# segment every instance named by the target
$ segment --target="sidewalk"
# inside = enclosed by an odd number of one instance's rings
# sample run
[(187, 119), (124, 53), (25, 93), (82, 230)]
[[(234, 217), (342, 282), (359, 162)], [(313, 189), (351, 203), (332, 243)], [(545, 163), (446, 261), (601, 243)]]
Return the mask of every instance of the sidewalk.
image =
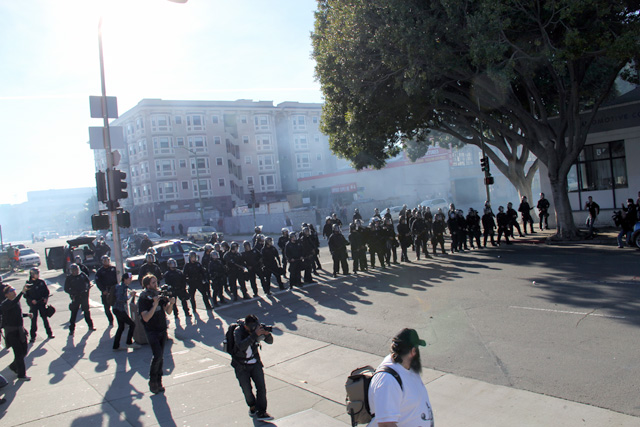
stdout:
[[(218, 349), (228, 324), (217, 315), (210, 317), (202, 310), (190, 325), (183, 320), (177, 325), (171, 320), (170, 336), (175, 337), (168, 342), (165, 354), (165, 393), (153, 396), (148, 392), (147, 377), (151, 353), (150, 348), (117, 352), (111, 351), (111, 338), (116, 329), (106, 329), (106, 320), (100, 310), (91, 308), (98, 331), (89, 333), (84, 322), (79, 322), (75, 337), (68, 338), (57, 317), (54, 329), (56, 339), (49, 341), (38, 340), (30, 349), (27, 365), (32, 382), (14, 383), (15, 376), (6, 366), (13, 356), (6, 350), (0, 350), (2, 373), (11, 383), (1, 391), (8, 402), (0, 406), (0, 419), (3, 426), (77, 425), (186, 426), (286, 426), (326, 427), (350, 425), (344, 407), (344, 384), (351, 369), (368, 364), (375, 366), (382, 360), (380, 356), (353, 350), (286, 332), (274, 331), (274, 345), (263, 345), (262, 356), (265, 367), (270, 413), (277, 419), (267, 424), (250, 418), (227, 354)], [(489, 427), (536, 426), (638, 426), (640, 419), (603, 409), (529, 392), (491, 384), (425, 368), (422, 377), (429, 392), (438, 426), (485, 426)], [(428, 347), (424, 354), (428, 359)]]

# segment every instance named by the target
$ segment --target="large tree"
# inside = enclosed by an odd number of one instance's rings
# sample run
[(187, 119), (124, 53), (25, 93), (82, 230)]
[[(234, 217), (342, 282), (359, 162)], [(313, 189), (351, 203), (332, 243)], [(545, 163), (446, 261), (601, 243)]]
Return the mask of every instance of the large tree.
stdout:
[[(534, 154), (547, 168), (552, 189), (559, 236), (570, 237), (577, 233), (567, 193), (567, 175), (584, 145), (590, 124), (598, 109), (611, 93), (615, 79), (623, 68), (639, 55), (639, 19), (637, 2), (618, 0), (475, 0), (319, 0), (313, 41), (318, 75), (325, 97), (322, 129), (329, 134), (331, 146), (336, 153), (352, 160), (356, 167), (381, 166), (401, 149), (403, 140), (419, 138), (429, 129), (459, 132), (461, 136), (477, 138), (477, 129), (486, 129), (499, 152), (521, 153), (525, 150)], [(588, 110), (587, 120), (581, 120), (580, 113)]]

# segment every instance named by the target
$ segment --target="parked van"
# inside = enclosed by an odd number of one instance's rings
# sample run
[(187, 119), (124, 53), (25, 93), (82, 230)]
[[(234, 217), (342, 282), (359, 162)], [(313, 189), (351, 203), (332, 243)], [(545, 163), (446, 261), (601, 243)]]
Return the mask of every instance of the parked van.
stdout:
[(194, 227), (189, 227), (187, 231), (187, 239), (193, 242), (204, 241), (209, 241), (211, 235), (217, 231), (214, 227), (210, 226), (196, 226)]

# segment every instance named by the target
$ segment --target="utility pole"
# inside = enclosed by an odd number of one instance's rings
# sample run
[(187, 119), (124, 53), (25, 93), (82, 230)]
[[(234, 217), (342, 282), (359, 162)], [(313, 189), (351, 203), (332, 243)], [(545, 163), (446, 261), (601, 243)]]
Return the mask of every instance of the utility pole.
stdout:
[(486, 201), (490, 203), (490, 190), (489, 186), (494, 183), (494, 179), (490, 173), (489, 160), (486, 154), (483, 131), (483, 123), (480, 117), (479, 117), (481, 112), (480, 107), (480, 101), (478, 96), (477, 100), (478, 106), (478, 118), (480, 125), (480, 136), (482, 155), (481, 164), (482, 170), (484, 173), (484, 181), (486, 192)]

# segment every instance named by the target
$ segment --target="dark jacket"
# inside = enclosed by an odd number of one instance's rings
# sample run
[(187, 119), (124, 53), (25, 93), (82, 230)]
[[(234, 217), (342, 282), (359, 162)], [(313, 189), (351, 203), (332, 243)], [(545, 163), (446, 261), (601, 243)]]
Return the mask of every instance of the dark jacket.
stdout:
[(138, 275), (140, 282), (147, 274), (151, 274), (155, 276), (159, 282), (162, 280), (163, 276), (162, 272), (159, 266), (155, 263), (151, 263), (145, 262), (140, 268)]
[(300, 260), (304, 255), (304, 251), (301, 242), (298, 241), (294, 242), (290, 241), (285, 248), (285, 252), (286, 258), (290, 261), (296, 260)]
[(227, 269), (225, 265), (221, 259), (217, 258), (218, 259), (212, 259), (209, 265), (209, 274), (210, 278), (214, 281), (225, 280), (226, 282), (227, 276)]
[[(259, 351), (260, 343), (259, 336), (246, 330), (244, 320), (240, 319), (237, 326), (234, 331), (234, 347), (232, 357), (232, 367), (243, 365), (247, 362), (247, 350), (250, 346), (254, 357), (259, 365), (263, 367), (260, 357)], [(264, 342), (268, 344), (273, 344), (273, 334), (265, 335)]]
[(25, 293), (25, 300), (29, 306), (34, 306), (31, 301), (35, 300), (37, 305), (41, 304), (45, 304), (45, 302), (48, 298), (50, 294), (49, 290), (45, 282), (41, 279), (36, 279), (35, 281), (27, 280), (28, 288)]
[(247, 269), (254, 271), (254, 272), (259, 270), (261, 266), (261, 254), (255, 249), (250, 249), (250, 250), (242, 252), (242, 260)]
[(185, 264), (183, 272), (185, 279), (190, 286), (201, 286), (204, 282), (207, 277), (207, 273), (203, 266), (198, 262), (189, 262)]
[(65, 280), (64, 288), (65, 292), (69, 294), (73, 298), (80, 296), (84, 294), (87, 294), (91, 286), (90, 280), (88, 278), (85, 274), (81, 272), (77, 276), (72, 274), (68, 275)]
[(102, 266), (96, 271), (95, 278), (95, 282), (99, 290), (103, 292), (107, 291), (109, 288), (118, 284), (117, 274), (116, 267), (112, 266), (106, 267)]
[(243, 262), (241, 253), (229, 251), (224, 255), (224, 261), (229, 273), (231, 274), (235, 273), (236, 274), (240, 272), (244, 271), (243, 266)]
[(23, 317), (27, 317), (27, 315), (22, 313), (20, 301), (24, 293), (20, 292), (15, 299), (11, 300), (7, 298), (0, 305), (0, 310), (2, 321), (2, 327), (8, 332), (17, 330), (17, 328), (23, 329)]
[(350, 244), (345, 237), (340, 232), (335, 232), (329, 237), (328, 243), (329, 249), (331, 254), (335, 256), (347, 256), (347, 250), (346, 246)]
[(280, 264), (280, 257), (277, 249), (273, 246), (265, 246), (262, 251), (262, 259), (265, 266), (271, 268), (278, 267)]
[(179, 297), (183, 297), (186, 292), (186, 287), (187, 283), (183, 272), (176, 268), (177, 269), (169, 269), (165, 274), (164, 278), (166, 283), (172, 290), (174, 294)]

